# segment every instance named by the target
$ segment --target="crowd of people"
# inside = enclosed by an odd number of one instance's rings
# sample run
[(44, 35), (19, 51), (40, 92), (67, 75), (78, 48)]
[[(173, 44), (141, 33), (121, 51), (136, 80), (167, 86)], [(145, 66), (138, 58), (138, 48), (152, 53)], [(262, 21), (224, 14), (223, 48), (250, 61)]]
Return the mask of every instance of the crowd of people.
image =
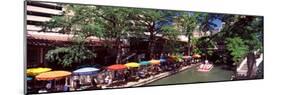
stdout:
[[(116, 86), (120, 85), (124, 85), (129, 82), (136, 81), (137, 81), (140, 79), (148, 78), (148, 77), (157, 75), (157, 74), (165, 72), (174, 72), (180, 69), (185, 66), (193, 64), (197, 62), (195, 58), (191, 58), (187, 59), (179, 58), (177, 54), (177, 56), (171, 56), (168, 54), (160, 54), (159, 53), (158, 58), (160, 58), (161, 62), (160, 64), (152, 65), (144, 65), (139, 67), (126, 69), (120, 70), (109, 70), (105, 68), (100, 71), (97, 75), (93, 76), (90, 78), (91, 82), (91, 89), (101, 89), (104, 87)], [(80, 90), (78, 89), (82, 86), (71, 86), (74, 87), (74, 90)], [(78, 80), (76, 84), (73, 85), (79, 84), (79, 82)]]
[[(95, 74), (91, 75), (72, 75), (68, 77), (66, 81), (63, 80), (56, 83), (56, 85), (51, 85), (54, 83), (50, 82), (45, 83), (45, 87), (48, 92), (67, 91), (87, 90), (88, 89), (101, 89), (109, 87), (120, 86), (125, 85), (130, 82), (136, 82), (140, 80), (141, 79), (145, 79), (158, 74), (165, 72), (175, 72), (181, 69), (182, 68), (192, 64), (195, 64), (202, 61), (201, 60), (200, 58), (195, 58), (191, 57), (187, 58), (184, 58), (180, 55), (160, 54), (156, 55), (153, 59), (155, 59), (160, 60), (160, 64), (156, 64), (140, 65), (139, 67), (122, 69), (118, 70), (111, 70), (105, 67), (101, 67), (99, 71)], [(138, 56), (138, 58), (143, 58), (143, 56)], [(141, 59), (139, 60), (136, 61), (146, 61)]]

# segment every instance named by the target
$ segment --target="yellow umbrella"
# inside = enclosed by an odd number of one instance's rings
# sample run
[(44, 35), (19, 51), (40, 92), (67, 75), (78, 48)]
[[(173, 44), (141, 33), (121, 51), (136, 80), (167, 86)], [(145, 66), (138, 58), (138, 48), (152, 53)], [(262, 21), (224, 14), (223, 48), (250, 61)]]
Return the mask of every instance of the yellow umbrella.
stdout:
[(52, 71), (48, 72), (42, 73), (36, 76), (36, 79), (39, 80), (59, 80), (60, 79), (68, 76), (71, 75), (71, 72), (65, 71)]
[(160, 64), (160, 60), (155, 60), (153, 59), (149, 61), (151, 64)]
[(30, 76), (35, 76), (41, 73), (47, 72), (53, 70), (50, 68), (29, 68), (31, 69), (27, 69), (27, 75)]
[(177, 62), (183, 62), (183, 59), (181, 58), (176, 59), (179, 61)]
[(135, 62), (131, 62), (124, 65), (127, 66), (129, 68), (140, 67), (140, 64), (139, 64)]

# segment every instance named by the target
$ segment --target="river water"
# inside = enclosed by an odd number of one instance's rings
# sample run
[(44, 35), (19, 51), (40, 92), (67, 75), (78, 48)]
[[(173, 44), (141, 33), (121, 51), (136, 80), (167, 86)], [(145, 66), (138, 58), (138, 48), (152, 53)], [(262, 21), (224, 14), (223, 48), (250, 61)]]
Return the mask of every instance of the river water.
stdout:
[(145, 86), (160, 85), (174, 84), (185, 83), (189, 83), (204, 82), (221, 81), (225, 81), (230, 80), (233, 73), (232, 71), (221, 69), (221, 67), (220, 66), (216, 66), (209, 72), (198, 72), (196, 68), (196, 67), (191, 68), (184, 71), (178, 73), (161, 79), (153, 82), (149, 84), (148, 84)]

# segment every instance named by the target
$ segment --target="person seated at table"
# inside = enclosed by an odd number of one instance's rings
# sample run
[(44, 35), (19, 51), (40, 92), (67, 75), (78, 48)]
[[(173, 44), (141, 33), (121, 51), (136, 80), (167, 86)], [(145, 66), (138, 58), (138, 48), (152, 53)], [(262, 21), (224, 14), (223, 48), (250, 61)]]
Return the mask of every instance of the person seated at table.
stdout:
[(96, 78), (90, 78), (92, 79), (91, 82), (93, 89), (101, 89), (101, 87), (102, 86), (98, 85), (97, 80)]
[(113, 78), (111, 75), (107, 75), (109, 76), (106, 76), (105, 80), (107, 84), (108, 85), (112, 84)]
[(103, 75), (101, 73), (97, 75), (97, 84), (101, 85), (105, 83)]
[(50, 80), (46, 85), (46, 90), (49, 91), (51, 90), (52, 86), (52, 84)]
[(144, 78), (146, 76), (144, 70), (143, 69), (137, 72), (137, 76), (141, 77), (139, 78)]

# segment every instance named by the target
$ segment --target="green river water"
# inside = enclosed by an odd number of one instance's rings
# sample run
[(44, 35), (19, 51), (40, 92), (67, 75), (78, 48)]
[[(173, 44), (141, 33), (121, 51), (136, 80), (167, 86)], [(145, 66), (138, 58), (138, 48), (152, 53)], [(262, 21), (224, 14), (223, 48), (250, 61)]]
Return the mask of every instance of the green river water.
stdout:
[(191, 68), (181, 72), (175, 74), (161, 79), (153, 82), (149, 84), (148, 84), (145, 86), (160, 85), (172, 84), (187, 83), (206, 82), (219, 81), (225, 81), (230, 80), (233, 73), (234, 72), (222, 69), (221, 68), (220, 66), (216, 66), (209, 72), (198, 72), (196, 68), (196, 67)]

